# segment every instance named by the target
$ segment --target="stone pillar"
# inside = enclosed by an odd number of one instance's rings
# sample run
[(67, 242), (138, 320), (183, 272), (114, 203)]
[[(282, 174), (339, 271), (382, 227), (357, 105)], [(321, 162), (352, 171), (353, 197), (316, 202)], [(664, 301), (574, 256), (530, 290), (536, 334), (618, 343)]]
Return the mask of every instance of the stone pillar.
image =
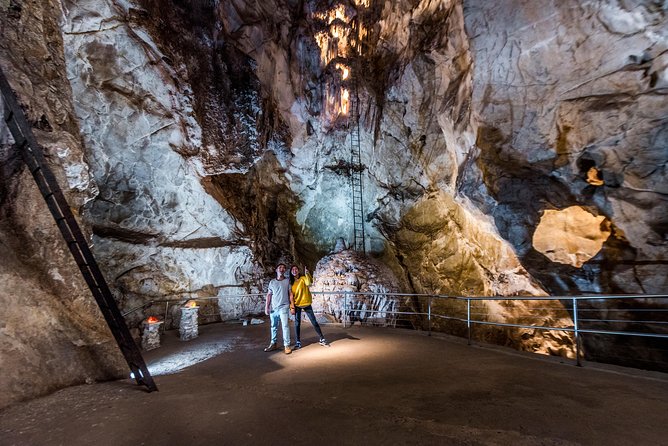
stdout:
[(154, 349), (160, 347), (160, 327), (163, 323), (163, 321), (159, 321), (158, 318), (150, 317), (143, 322), (143, 333), (141, 343), (142, 349), (146, 351)]
[(190, 340), (198, 337), (198, 306), (192, 306), (187, 304), (181, 308), (181, 316), (179, 328), (180, 334), (180, 340), (185, 341)]

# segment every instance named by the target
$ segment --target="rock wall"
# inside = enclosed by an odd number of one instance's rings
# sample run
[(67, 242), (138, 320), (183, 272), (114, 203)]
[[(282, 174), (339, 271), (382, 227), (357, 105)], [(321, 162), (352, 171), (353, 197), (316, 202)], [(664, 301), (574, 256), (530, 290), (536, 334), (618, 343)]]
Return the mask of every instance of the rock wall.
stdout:
[[(7, 128), (1, 129), (0, 212), (0, 361), (3, 367), (0, 376), (0, 408), (15, 401), (50, 392), (65, 386), (105, 379), (118, 378), (125, 374), (125, 363), (33, 180), (14, 149)], [(35, 2), (0, 3), (0, 65), (20, 99), (37, 138), (43, 146), (48, 163), (65, 190), (67, 198), (76, 214), (98, 191), (90, 175), (72, 102), (71, 90), (66, 76), (61, 33), (58, 25), (61, 10), (56, 3)], [(90, 227), (83, 224), (83, 229), (90, 234)]]
[(93, 1), (72, 4), (65, 12), (62, 25), (65, 45), (65, 59), (83, 139), (89, 155), (91, 172), (99, 187), (99, 196), (86, 208), (86, 216), (93, 226), (96, 256), (102, 260), (112, 283), (118, 286), (125, 301), (121, 305), (133, 307), (151, 298), (180, 298), (208, 286), (219, 288), (241, 286), (252, 274), (252, 254), (236, 235), (241, 228), (223, 207), (206, 192), (200, 180), (204, 167), (199, 156), (203, 144), (201, 128), (193, 109), (193, 91), (183, 78), (187, 76), (187, 69), (167, 64), (167, 59), (141, 24), (144, 13), (121, 3)]
[[(466, 194), (483, 204), (480, 208), (492, 215), (502, 236), (512, 243), (528, 270), (553, 293), (666, 293), (666, 286), (666, 172), (665, 167), (668, 125), (666, 119), (666, 50), (668, 43), (667, 12), (663, 3), (614, 1), (588, 2), (515, 1), (499, 6), (488, 2), (467, 2), (466, 23), (475, 62), (472, 103), (477, 116), (476, 147), (481, 153), (466, 175), (473, 179), (477, 170), (491, 197), (477, 194), (470, 181)], [(563, 267), (537, 252), (530, 240), (544, 210), (561, 210), (576, 205), (609, 219), (612, 233), (597, 256), (579, 268)]]
[[(288, 219), (297, 257), (315, 263), (341, 236), (349, 239), (352, 232), (350, 180), (350, 122), (343, 112), (335, 120), (328, 111), (325, 99), (332, 82), (334, 62), (359, 63), (345, 54), (325, 64), (313, 35), (331, 22), (318, 17), (340, 14), (333, 26), (356, 15), (363, 16), (370, 36), (362, 54), (365, 72), (357, 75), (361, 109), (362, 162), (364, 166), (364, 198), (369, 252), (383, 258), (401, 279), (406, 289), (422, 292), (462, 293), (462, 290), (503, 294), (522, 293), (545, 293), (529, 278), (509, 246), (496, 232), (490, 219), (469, 203), (468, 198), (457, 194), (458, 171), (474, 150), (475, 134), (470, 112), (472, 63), (461, 3), (453, 2), (399, 3), (356, 8), (354, 3), (338, 2), (346, 6), (344, 11), (315, 2), (300, 4), (232, 2), (219, 5), (220, 20), (230, 40), (255, 60), (260, 86), (271, 97), (290, 129), (292, 145), (278, 171), (279, 179), (293, 198), (291, 206), (284, 206), (294, 217)], [(444, 206), (448, 208), (420, 229), (405, 216)], [(493, 264), (503, 263), (506, 282), (488, 278), (495, 276)], [(498, 251), (480, 249), (491, 239), (500, 246)], [(461, 239), (466, 230), (465, 242), (456, 247), (447, 241)], [(430, 265), (436, 257), (440, 270), (436, 275)], [(471, 240), (474, 232), (481, 232), (480, 240)], [(449, 277), (464, 264), (467, 269)], [(481, 272), (487, 267), (493, 270), (487, 275)], [(273, 14), (287, 9), (288, 15)], [(478, 277), (468, 277), (475, 270)]]

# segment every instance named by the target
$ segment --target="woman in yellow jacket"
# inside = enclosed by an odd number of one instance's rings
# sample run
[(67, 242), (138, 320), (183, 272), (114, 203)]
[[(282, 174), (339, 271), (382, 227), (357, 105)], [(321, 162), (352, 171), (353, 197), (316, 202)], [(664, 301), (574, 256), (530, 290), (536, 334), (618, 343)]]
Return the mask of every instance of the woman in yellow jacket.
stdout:
[(312, 306), (312, 296), (309, 287), (312, 283), (312, 277), (306, 267), (304, 269), (304, 275), (300, 275), (299, 266), (293, 265), (290, 271), (290, 281), (292, 288), (292, 292), (294, 296), (295, 312), (295, 320), (296, 342), (294, 349), (301, 348), (300, 336), (301, 320), (301, 314), (302, 310), (305, 312), (314, 328), (319, 336), (319, 344), (325, 346), (329, 346), (316, 319)]

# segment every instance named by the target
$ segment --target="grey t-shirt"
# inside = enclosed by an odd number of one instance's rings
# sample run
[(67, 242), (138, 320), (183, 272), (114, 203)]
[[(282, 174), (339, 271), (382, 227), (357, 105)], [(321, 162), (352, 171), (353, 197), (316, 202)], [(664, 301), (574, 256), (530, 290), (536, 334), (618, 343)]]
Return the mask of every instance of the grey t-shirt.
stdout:
[(283, 280), (272, 279), (269, 284), (269, 290), (272, 294), (271, 303), (271, 309), (276, 310), (282, 307), (286, 306), (290, 304), (289, 297), (290, 284), (288, 278), (284, 278)]

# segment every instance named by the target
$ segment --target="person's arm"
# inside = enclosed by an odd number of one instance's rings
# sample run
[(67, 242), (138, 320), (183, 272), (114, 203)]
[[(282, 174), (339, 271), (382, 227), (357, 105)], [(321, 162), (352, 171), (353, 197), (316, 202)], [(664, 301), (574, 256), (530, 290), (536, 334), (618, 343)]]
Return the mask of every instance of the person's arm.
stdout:
[(294, 315), (295, 311), (294, 295), (293, 293), (291, 287), (289, 290), (290, 312)]
[(305, 271), (304, 277), (305, 285), (308, 286), (312, 285), (313, 279), (309, 271), (305, 266), (304, 268), (304, 273)]
[(272, 296), (272, 292), (273, 291), (269, 290), (266, 297), (265, 312), (266, 316), (270, 314), (270, 308)]

